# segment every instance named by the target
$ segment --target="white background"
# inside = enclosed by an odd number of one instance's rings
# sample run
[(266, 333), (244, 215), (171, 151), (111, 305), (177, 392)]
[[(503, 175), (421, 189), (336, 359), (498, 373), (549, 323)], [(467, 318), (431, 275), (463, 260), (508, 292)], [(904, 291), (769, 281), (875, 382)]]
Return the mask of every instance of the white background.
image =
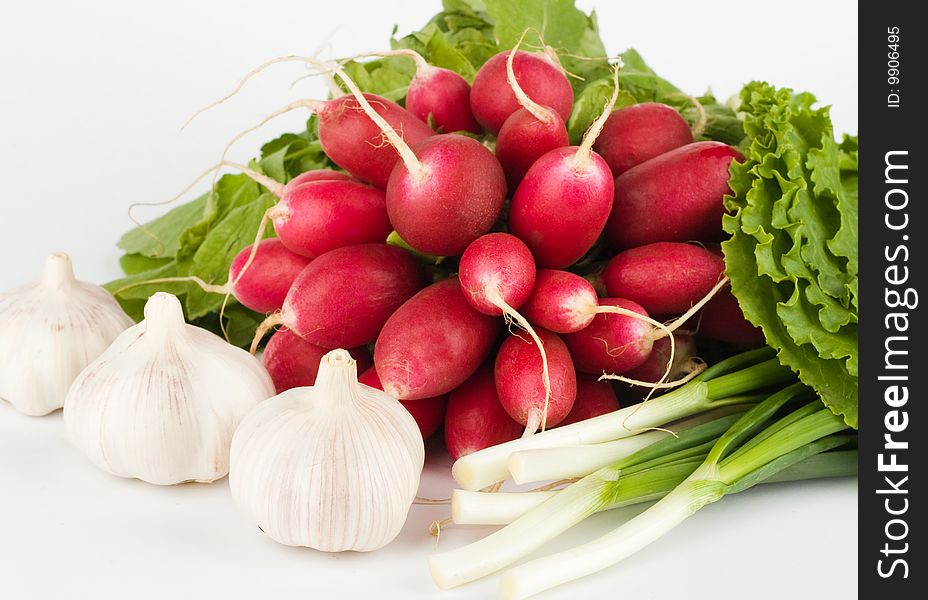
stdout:
[[(31, 1), (4, 4), (0, 27), (0, 165), (5, 180), (0, 197), (0, 229), (6, 252), (0, 259), (0, 290), (35, 279), (45, 254), (58, 249), (72, 254), (79, 278), (101, 282), (118, 276), (116, 240), (131, 225), (125, 214), (129, 203), (169, 198), (215, 159), (229, 136), (294, 98), (323, 96), (321, 83), (309, 79), (290, 89), (290, 82), (305, 71), (295, 66), (279, 66), (258, 79), (236, 99), (206, 115), (181, 134), (178, 127), (192, 111), (227, 91), (244, 71), (274, 55), (320, 52), (326, 57), (386, 48), (391, 25), (398, 23), (401, 34), (422, 26), (438, 9), (438, 2), (184, 1)], [(419, 598), (437, 596), (424, 562), (434, 542), (423, 532), (431, 519), (443, 516), (441, 507), (414, 507), (404, 534), (387, 549), (368, 555), (331, 555), (280, 547), (263, 537), (233, 508), (226, 483), (160, 488), (113, 478), (95, 470), (63, 441), (60, 413), (40, 420), (0, 407), (0, 596), (6, 598), (300, 598), (361, 597)], [(543, 596), (552, 599), (616, 593), (636, 600), (672, 598), (827, 598), (856, 596), (856, 480), (773, 485), (713, 504), (656, 544), (616, 568)], [(616, 2), (579, 2), (586, 9), (597, 7), (603, 39), (612, 53), (634, 45), (657, 72), (692, 94), (709, 88), (725, 99), (751, 78), (814, 92), (823, 103), (832, 104), (836, 131), (857, 132), (857, 6), (843, 2), (778, 1), (775, 6), (743, 2)], [(303, 116), (290, 115), (240, 142), (232, 156), (244, 161), (276, 133), (301, 128)], [(422, 493), (442, 497), (451, 487), (444, 458), (428, 466)], [(622, 514), (592, 518), (561, 541), (567, 546), (615, 524)], [(449, 598), (493, 597), (497, 581), (493, 578), (444, 594)], [(450, 549), (487, 532), (457, 528), (445, 531), (440, 546)]]

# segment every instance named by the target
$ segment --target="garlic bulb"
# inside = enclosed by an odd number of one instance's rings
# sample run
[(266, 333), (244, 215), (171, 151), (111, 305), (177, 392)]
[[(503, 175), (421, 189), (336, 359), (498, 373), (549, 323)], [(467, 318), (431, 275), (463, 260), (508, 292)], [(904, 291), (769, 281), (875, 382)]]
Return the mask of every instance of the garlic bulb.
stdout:
[(228, 474), (230, 440), (235, 428), (247, 412), (275, 393), (270, 377), (256, 358), (205, 330), (185, 323), (178, 298), (166, 293), (155, 293), (145, 305), (145, 319), (121, 334), (100, 357), (80, 373), (68, 393), (64, 409), (65, 426), (71, 441), (100, 468), (115, 475), (140, 479), (155, 484), (170, 485), (189, 481), (210, 482)]
[(235, 502), (255, 519), (260, 528), (274, 540), (289, 546), (306, 546), (329, 552), (376, 550), (393, 540), (401, 530), (415, 496), (424, 462), (424, 444), (415, 421), (398, 401), (380, 390), (358, 383), (356, 363), (345, 350), (331, 351), (322, 358), (314, 386), (290, 389), (261, 404), (244, 419), (232, 439), (230, 485)]
[(70, 258), (61, 252), (47, 256), (43, 273), (39, 282), (0, 294), (0, 397), (27, 415), (42, 416), (62, 407), (69, 387), (80, 371), (103, 352), (116, 337), (133, 323), (109, 293), (99, 286), (76, 280)]

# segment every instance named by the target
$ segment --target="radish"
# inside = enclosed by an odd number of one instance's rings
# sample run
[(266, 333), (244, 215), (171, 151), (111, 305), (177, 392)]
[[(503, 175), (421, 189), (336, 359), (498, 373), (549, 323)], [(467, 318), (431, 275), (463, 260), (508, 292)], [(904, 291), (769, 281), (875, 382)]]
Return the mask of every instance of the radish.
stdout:
[[(539, 328), (530, 341), (514, 335), (507, 338), (499, 349), (495, 363), (495, 380), (500, 402), (508, 414), (516, 421), (525, 426), (524, 436), (533, 435), (537, 430), (555, 426), (567, 416), (575, 401), (577, 389), (575, 369), (566, 345), (557, 334)], [(550, 375), (549, 384), (543, 385), (538, 375), (543, 369), (548, 370)], [(539, 353), (539, 345), (543, 347), (544, 354)]]
[(745, 318), (737, 301), (731, 292), (730, 288), (726, 288), (709, 301), (702, 310), (698, 322), (698, 333), (708, 338), (749, 347), (762, 346), (765, 342), (765, 337), (761, 329), (753, 325)]
[(526, 95), (516, 79), (513, 67), (514, 58), (522, 39), (516, 45), (509, 53), (506, 61), (507, 81), (521, 107), (507, 117), (499, 131), (496, 142), (495, 153), (506, 175), (509, 188), (515, 189), (535, 161), (550, 150), (569, 145), (569, 135), (563, 118), (553, 109), (539, 105)]
[(609, 296), (630, 299), (641, 305), (651, 314), (673, 314), (685, 312), (707, 294), (723, 276), (725, 265), (722, 258), (709, 250), (695, 245), (676, 242), (658, 242), (622, 251), (611, 260), (601, 275)]
[[(278, 394), (293, 388), (310, 386), (314, 385), (321, 358), (330, 351), (305, 341), (289, 329), (279, 328), (270, 338), (263, 352), (263, 364), (270, 375)], [(348, 351), (356, 361), (359, 368), (368, 368), (372, 363), (370, 352), (363, 346)]]
[[(242, 164), (224, 160), (210, 167), (188, 186), (180, 195), (188, 191), (207, 174), (227, 166), (233, 167), (269, 190), (280, 201), (266, 212), (259, 226), (256, 239), (262, 239), (268, 220), (272, 222), (280, 242), (293, 252), (311, 258), (340, 247), (385, 241), (392, 230), (386, 211), (385, 196), (381, 190), (334, 171), (304, 173), (285, 185)], [(254, 257), (250, 258), (242, 268), (247, 269)], [(302, 177), (303, 182), (294, 185)]]
[(445, 134), (424, 140), (411, 149), (398, 137), (391, 141), (406, 148), (401, 151), (405, 162), (397, 163), (387, 187), (386, 204), (389, 218), (398, 234), (414, 249), (425, 254), (450, 256), (459, 255), (474, 240), (491, 229), (499, 217), (506, 195), (505, 175), (494, 155), (475, 139), (455, 134)]
[[(515, 76), (521, 88), (535, 103), (552, 108), (565, 123), (571, 112), (573, 104), (573, 91), (562, 67), (547, 54), (516, 51), (513, 62)], [(507, 64), (510, 52), (501, 52), (490, 58), (478, 71), (471, 86), (470, 105), (474, 116), (478, 122), (495, 135), (499, 133), (506, 119), (521, 107), (512, 88), (508, 85)]]
[(228, 283), (224, 286), (214, 287), (204, 290), (219, 293), (230, 293), (244, 306), (256, 312), (269, 313), (282, 308), (288, 290), (301, 271), (310, 263), (311, 259), (291, 252), (279, 239), (269, 238), (257, 243), (251, 269), (246, 272), (244, 267), (255, 245), (246, 247), (237, 254), (230, 265)]
[(265, 332), (277, 325), (283, 325), (310, 343), (326, 348), (348, 348), (368, 343), (375, 339), (390, 315), (422, 287), (422, 274), (415, 260), (404, 250), (385, 244), (364, 244), (333, 250), (316, 258), (298, 276), (289, 290), (281, 311), (267, 318), (257, 330), (252, 346), (253, 354)]
[[(133, 283), (113, 292), (117, 294), (132, 287), (143, 285), (189, 281), (195, 283), (206, 292), (233, 296), (245, 307), (260, 313), (269, 313), (281, 308), (290, 286), (302, 270), (310, 263), (311, 259), (294, 253), (287, 249), (279, 239), (268, 238), (246, 247), (237, 254), (230, 265), (227, 283), (222, 285), (211, 284), (195, 276), (160, 278)], [(246, 271), (245, 267), (250, 261), (250, 268)]]
[(475, 310), (467, 300), (456, 277), (430, 285), (422, 290), (404, 304), (388, 319), (376, 341), (374, 352), (374, 363), (385, 392), (401, 400), (413, 400), (446, 394), (465, 381), (484, 362), (497, 338), (499, 329), (496, 320)]
[(450, 394), (445, 417), (445, 439), (446, 447), (452, 459), (456, 460), (461, 457), (494, 445), (518, 438), (523, 429), (522, 425), (512, 420), (499, 402), (492, 365), (488, 365), (481, 368)]
[(531, 250), (539, 266), (547, 268), (561, 268), (571, 265), (583, 256), (597, 240), (610, 214), (614, 193), (614, 180), (606, 162), (592, 150), (592, 146), (617, 99), (619, 64), (615, 70), (616, 84), (612, 95), (603, 112), (590, 127), (579, 147), (569, 146), (550, 150), (535, 161), (517, 188), (512, 200), (509, 217), (509, 231), (524, 241)]
[(618, 176), (615, 181), (615, 201), (605, 230), (607, 238), (613, 245), (622, 248), (636, 247), (656, 242), (710, 241), (719, 239), (722, 234), (723, 196), (731, 193), (728, 183), (731, 160), (743, 160), (743, 156), (735, 149), (721, 142), (707, 141), (689, 144), (667, 152), (638, 165)]
[(606, 381), (600, 381), (597, 377), (586, 374), (577, 374), (577, 382), (576, 399), (572, 409), (559, 425), (566, 425), (585, 420), (615, 411), (620, 409), (620, 405), (612, 385)]
[(603, 157), (616, 177), (635, 166), (666, 152), (693, 142), (693, 134), (688, 123), (677, 110), (665, 104), (654, 102), (647, 102), (621, 108), (612, 113), (607, 120), (599, 137), (594, 145), (594, 149)]
[[(581, 372), (594, 374), (603, 373), (623, 373), (644, 363), (651, 352), (654, 341), (654, 329), (647, 321), (622, 314), (598, 314), (587, 327), (577, 332), (564, 335), (564, 341), (569, 349), (577, 370)], [(600, 305), (617, 307), (648, 317), (647, 311), (635, 302), (618, 298), (604, 298), (599, 301)]]
[(436, 131), (447, 133), (458, 131), (465, 131), (476, 134), (483, 134), (483, 129), (473, 116), (470, 105), (470, 86), (466, 80), (457, 73), (451, 70), (430, 65), (421, 55), (412, 50), (400, 49), (383, 53), (383, 56), (404, 55), (413, 59), (416, 65), (416, 74), (408, 85), (405, 103), (406, 109), (424, 122), (432, 124)]
[[(438, 428), (443, 423), (448, 397), (443, 395), (437, 397), (408, 401), (399, 401), (413, 417), (419, 427), (423, 440), (428, 439)], [(375, 369), (372, 365), (358, 376), (358, 382), (382, 390), (382, 386)]]

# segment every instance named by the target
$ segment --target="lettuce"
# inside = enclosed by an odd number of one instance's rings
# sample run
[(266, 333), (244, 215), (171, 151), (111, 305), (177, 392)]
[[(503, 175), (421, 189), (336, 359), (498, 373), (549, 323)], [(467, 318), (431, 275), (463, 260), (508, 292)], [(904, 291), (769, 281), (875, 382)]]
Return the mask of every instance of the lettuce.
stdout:
[(815, 97), (808, 93), (798, 94), (755, 81), (741, 90), (739, 111), (743, 114), (745, 161), (732, 163), (730, 184), (733, 194), (725, 199), (728, 212), (722, 225), (731, 238), (722, 244), (731, 288), (748, 320), (762, 328), (769, 345), (776, 349), (781, 363), (796, 371), (802, 381), (817, 391), (826, 405), (856, 429), (858, 397), (858, 336), (857, 177), (857, 137), (845, 137), (842, 143), (836, 143), (827, 107), (813, 108)]

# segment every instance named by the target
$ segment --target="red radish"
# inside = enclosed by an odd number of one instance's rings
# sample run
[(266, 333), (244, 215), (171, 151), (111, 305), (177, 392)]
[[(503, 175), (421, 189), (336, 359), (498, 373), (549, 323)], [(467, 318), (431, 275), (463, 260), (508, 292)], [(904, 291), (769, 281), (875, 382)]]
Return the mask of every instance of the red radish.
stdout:
[(597, 295), (592, 285), (581, 276), (566, 271), (540, 268), (537, 272), (535, 285), (531, 294), (522, 308), (523, 313), (529, 321), (553, 332), (564, 334), (579, 331), (588, 326), (596, 315), (598, 304)]
[(709, 301), (702, 310), (698, 323), (698, 333), (710, 339), (751, 347), (762, 346), (765, 342), (765, 338), (762, 330), (749, 322), (744, 316), (737, 301), (731, 292), (730, 288), (726, 288)]
[[(516, 421), (525, 426), (524, 435), (530, 435), (539, 429), (556, 426), (567, 416), (573, 406), (576, 396), (576, 374), (571, 356), (564, 342), (557, 334), (538, 328), (534, 337), (538, 339), (543, 347), (547, 364), (543, 365), (537, 342), (533, 339), (527, 340), (515, 335), (508, 337), (499, 349), (495, 363), (495, 379), (500, 401), (507, 413)], [(539, 375), (545, 366), (550, 373), (550, 386), (543, 385)]]
[(450, 394), (445, 417), (445, 441), (449, 454), (454, 460), (482, 449), (518, 438), (524, 427), (512, 420), (503, 408), (498, 398), (492, 365), (488, 365), (481, 368)]
[(723, 259), (709, 250), (695, 245), (676, 242), (659, 242), (622, 251), (611, 260), (601, 275), (609, 296), (629, 299), (641, 305), (651, 314), (675, 314), (685, 312), (710, 292), (722, 277), (725, 267)]
[(514, 58), (522, 39), (509, 53), (506, 64), (507, 80), (521, 107), (507, 118), (500, 129), (496, 139), (495, 153), (506, 175), (509, 188), (515, 189), (534, 162), (550, 150), (569, 145), (569, 135), (563, 118), (553, 109), (539, 105), (526, 95), (517, 81), (513, 67)]
[[(397, 163), (387, 187), (386, 204), (389, 217), (396, 231), (413, 249), (426, 254), (452, 256), (461, 254), (471, 242), (491, 229), (499, 217), (506, 195), (505, 175), (493, 154), (479, 142), (471, 138), (455, 134), (446, 134), (422, 140), (412, 150), (407, 146), (401, 151), (405, 162)], [(401, 139), (397, 138), (393, 143), (406, 145)]]
[(500, 130), (496, 142), (495, 153), (505, 173), (510, 189), (516, 189), (532, 165), (543, 155), (552, 149), (569, 146), (569, 137), (565, 123), (556, 112), (545, 109), (551, 115), (547, 121), (540, 119), (526, 108), (520, 108), (507, 119)]
[(468, 302), (456, 277), (435, 283), (421, 291), (404, 304), (388, 319), (375, 343), (374, 362), (385, 392), (401, 400), (413, 400), (446, 394), (462, 383), (485, 361), (500, 331), (496, 320), (475, 310)]
[(614, 190), (613, 176), (604, 160), (590, 149), (616, 101), (618, 90), (617, 67), (615, 71), (616, 83), (613, 94), (603, 113), (594, 121), (579, 147), (571, 146), (550, 150), (535, 161), (522, 180), (513, 196), (509, 217), (509, 231), (524, 241), (531, 250), (539, 266), (547, 268), (562, 268), (573, 264), (589, 250), (599, 237), (612, 209)]
[(230, 266), (228, 284), (219, 289), (206, 291), (229, 292), (244, 306), (256, 312), (269, 313), (282, 308), (288, 290), (301, 271), (310, 263), (310, 259), (292, 252), (278, 239), (269, 238), (258, 242), (251, 268), (246, 272), (242, 269), (252, 252), (252, 246), (246, 247), (236, 255)]
[(664, 337), (655, 341), (650, 354), (644, 363), (635, 368), (624, 373), (626, 379), (636, 380), (652, 384), (656, 384), (663, 379), (669, 382), (676, 382), (679, 378), (685, 376), (694, 371), (694, 360), (696, 349), (695, 341), (692, 335), (673, 334), (673, 339), (675, 343), (674, 355), (669, 374), (667, 368), (671, 350), (669, 337)]
[[(563, 70), (548, 54), (517, 51), (514, 58), (513, 67), (517, 81), (526, 94), (536, 103), (554, 109), (565, 123), (570, 115), (573, 103), (573, 90)], [(470, 105), (476, 120), (494, 134), (498, 133), (508, 117), (521, 107), (508, 83), (506, 63), (510, 52), (501, 52), (488, 60), (477, 73), (471, 86)]]
[(470, 244), (461, 257), (459, 265), (459, 276), (462, 289), (471, 305), (479, 311), (490, 316), (512, 315), (529, 297), (535, 282), (536, 273), (534, 261), (528, 247), (520, 240), (511, 234), (503, 233), (490, 233), (480, 237)]
[(473, 116), (470, 105), (470, 84), (456, 72), (428, 64), (422, 56), (412, 50), (400, 49), (386, 54), (404, 54), (413, 58), (416, 64), (416, 74), (409, 84), (405, 101), (406, 109), (424, 122), (433, 124), (437, 132), (448, 133), (458, 131), (466, 131), (476, 134), (483, 134), (483, 129)]
[[(644, 363), (651, 352), (654, 339), (654, 329), (648, 322), (622, 314), (598, 314), (587, 327), (575, 333), (567, 334), (564, 338), (578, 371), (591, 374), (612, 373), (623, 373)], [(604, 298), (599, 301), (600, 305), (617, 307), (638, 313), (645, 317), (649, 316), (644, 308), (631, 301), (618, 298)]]
[[(241, 250), (235, 257), (230, 266), (227, 283), (223, 285), (210, 284), (195, 276), (185, 277), (159, 278), (136, 283), (123, 289), (134, 286), (161, 283), (191, 281), (207, 292), (234, 296), (242, 305), (256, 312), (269, 313), (280, 309), (292, 283), (303, 269), (309, 264), (311, 259), (294, 253), (287, 249), (279, 239), (269, 238), (248, 246)], [(250, 260), (250, 267), (245, 269)]]
[(281, 311), (266, 319), (259, 327), (252, 345), (253, 353), (266, 332), (277, 324), (283, 325), (310, 343), (327, 348), (348, 348), (365, 344), (374, 340), (391, 314), (422, 287), (422, 275), (416, 261), (404, 250), (385, 244), (364, 244), (333, 250), (315, 259), (300, 273), (289, 290)]
[(384, 193), (372, 186), (353, 181), (328, 180), (303, 183), (282, 194), (280, 202), (268, 212), (280, 240), (293, 251), (308, 256), (318, 256), (336, 248), (375, 242), (383, 242), (392, 230), (387, 214)]
[(693, 142), (694, 138), (689, 125), (677, 110), (665, 104), (654, 102), (647, 102), (621, 108), (612, 113), (606, 122), (602, 131), (593, 148), (603, 157), (616, 177), (635, 166), (666, 152)]
[(471, 305), (482, 313), (492, 316), (504, 316), (522, 327), (533, 339), (541, 357), (541, 382), (544, 389), (544, 403), (547, 407), (551, 391), (548, 364), (544, 345), (529, 322), (517, 310), (528, 298), (534, 285), (536, 272), (534, 261), (528, 247), (516, 237), (506, 233), (493, 233), (484, 235), (471, 243), (462, 255), (459, 266), (459, 277), (462, 289)]
[(305, 183), (316, 181), (354, 181), (352, 177), (346, 173), (329, 169), (315, 169), (299, 174), (288, 182), (285, 186), (283, 191), (284, 195), (294, 188)]
[[(428, 439), (438, 428), (443, 423), (447, 401), (447, 396), (443, 395), (437, 397), (427, 398), (411, 401), (399, 401), (415, 419), (424, 440)], [(382, 390), (382, 385), (374, 367), (370, 367), (358, 376), (358, 382)]]
[(596, 376), (580, 373), (577, 377), (577, 390), (574, 405), (570, 412), (559, 425), (566, 425), (581, 421), (612, 412), (620, 409), (620, 405), (612, 385), (607, 381), (600, 381)]
[[(384, 192), (374, 187), (351, 179), (346, 176), (306, 181), (298, 185), (284, 185), (244, 165), (223, 160), (206, 172), (227, 166), (236, 168), (279, 198), (279, 202), (265, 213), (258, 230), (257, 237), (262, 238), (268, 220), (272, 221), (279, 240), (293, 252), (311, 258), (340, 247), (385, 241), (392, 229), (387, 213)], [(250, 261), (246, 261), (243, 269), (250, 267)]]
[[(321, 357), (330, 351), (303, 340), (289, 329), (280, 328), (271, 336), (263, 352), (263, 362), (274, 383), (277, 393), (281, 393), (289, 389), (314, 385)], [(372, 363), (369, 351), (362, 346), (348, 351), (357, 362), (358, 368), (368, 368)]]
[(708, 141), (689, 144), (655, 157), (621, 174), (615, 181), (615, 201), (605, 231), (610, 242), (618, 247), (627, 248), (658, 242), (710, 241), (719, 239), (722, 234), (723, 196), (731, 193), (728, 183), (731, 160), (743, 160), (743, 156), (734, 148), (720, 142)]

